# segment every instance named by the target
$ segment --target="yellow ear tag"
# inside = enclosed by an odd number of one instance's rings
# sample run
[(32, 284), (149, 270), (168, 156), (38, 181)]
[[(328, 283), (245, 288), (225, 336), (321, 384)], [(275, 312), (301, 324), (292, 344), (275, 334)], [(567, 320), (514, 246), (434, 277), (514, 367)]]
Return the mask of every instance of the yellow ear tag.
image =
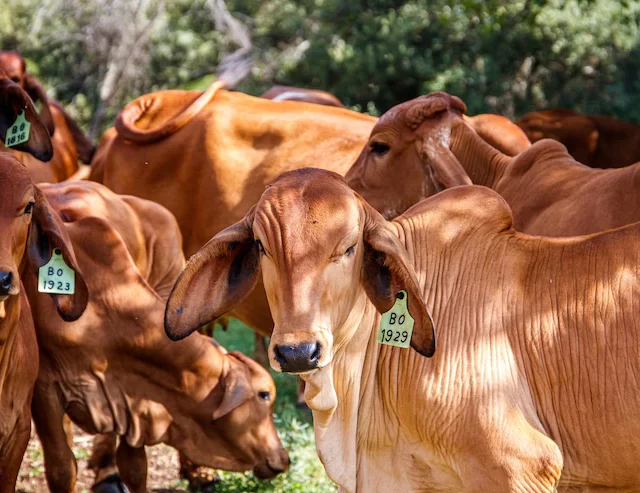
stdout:
[(379, 330), (376, 339), (378, 343), (404, 348), (409, 348), (414, 325), (414, 318), (410, 315), (407, 304), (408, 300), (407, 292), (402, 290), (397, 293), (396, 302), (390, 310), (382, 314)]
[(40, 267), (38, 278), (38, 291), (43, 293), (62, 294), (73, 294), (75, 291), (75, 274), (74, 270), (67, 266), (62, 256), (60, 249), (55, 248), (51, 258), (48, 263)]
[(31, 124), (26, 119), (24, 111), (21, 111), (13, 125), (7, 130), (5, 141), (5, 146), (8, 147), (15, 146), (29, 140), (30, 128)]

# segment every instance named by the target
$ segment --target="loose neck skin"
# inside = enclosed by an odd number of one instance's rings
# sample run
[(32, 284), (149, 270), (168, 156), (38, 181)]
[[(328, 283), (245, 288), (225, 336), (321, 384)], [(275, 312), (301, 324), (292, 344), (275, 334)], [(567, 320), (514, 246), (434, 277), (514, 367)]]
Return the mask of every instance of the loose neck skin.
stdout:
[(503, 154), (488, 144), (481, 138), (466, 124), (461, 120), (455, 120), (452, 125), (450, 148), (469, 176), (473, 184), (486, 186), (495, 190), (506, 171), (511, 158)]

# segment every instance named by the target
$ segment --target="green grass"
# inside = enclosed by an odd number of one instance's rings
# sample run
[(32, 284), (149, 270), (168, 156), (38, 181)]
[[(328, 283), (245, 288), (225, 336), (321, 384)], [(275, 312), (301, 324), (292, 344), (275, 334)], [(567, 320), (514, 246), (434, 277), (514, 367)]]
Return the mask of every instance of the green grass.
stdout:
[[(255, 478), (252, 473), (240, 473), (221, 472), (222, 483), (215, 486), (215, 493), (275, 492), (280, 493), (300, 492), (311, 493), (327, 493), (336, 491), (337, 487), (326, 475), (316, 453), (311, 415), (309, 410), (300, 410), (295, 407), (296, 398), (297, 378), (291, 375), (272, 372), (277, 388), (277, 396), (274, 409), (274, 418), (281, 439), (291, 458), (291, 466), (289, 470), (270, 481), (261, 481)], [(238, 321), (232, 320), (226, 332), (217, 326), (213, 335), (227, 350), (237, 350), (251, 356), (254, 348), (254, 333)]]

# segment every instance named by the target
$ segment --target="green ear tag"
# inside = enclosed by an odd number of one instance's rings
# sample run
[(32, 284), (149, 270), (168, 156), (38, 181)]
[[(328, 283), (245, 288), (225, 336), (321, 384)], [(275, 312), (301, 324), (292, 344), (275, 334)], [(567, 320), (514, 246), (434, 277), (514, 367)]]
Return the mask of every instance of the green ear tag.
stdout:
[(67, 266), (62, 256), (60, 249), (55, 248), (51, 258), (48, 263), (40, 267), (38, 278), (38, 291), (43, 293), (64, 294), (73, 294), (75, 291), (75, 274), (74, 270)]
[(408, 348), (410, 344), (414, 323), (414, 318), (410, 315), (407, 304), (408, 298), (406, 291), (402, 290), (397, 293), (396, 302), (390, 310), (382, 314), (379, 330), (377, 336), (377, 342), (383, 344), (404, 348)]
[(5, 139), (5, 146), (8, 147), (15, 146), (28, 140), (30, 132), (30, 123), (26, 119), (24, 111), (21, 111), (13, 125), (8, 128)]

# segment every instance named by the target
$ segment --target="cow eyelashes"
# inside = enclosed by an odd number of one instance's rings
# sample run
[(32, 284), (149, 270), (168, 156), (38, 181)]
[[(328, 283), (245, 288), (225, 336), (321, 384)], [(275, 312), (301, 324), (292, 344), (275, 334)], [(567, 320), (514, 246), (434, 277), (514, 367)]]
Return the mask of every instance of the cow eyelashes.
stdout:
[(344, 255), (348, 257), (349, 256), (350, 256), (354, 253), (355, 249), (355, 244), (354, 244), (345, 251)]
[(24, 210), (24, 214), (27, 215), (31, 214), (32, 213), (35, 202), (31, 201), (26, 206)]
[(261, 255), (266, 255), (266, 251), (263, 246), (260, 240), (255, 240), (256, 245)]
[(261, 391), (259, 392), (258, 393), (258, 397), (263, 400), (268, 401), (272, 400), (271, 399), (270, 392), (268, 391)]
[(380, 156), (385, 154), (390, 150), (390, 146), (386, 144), (379, 142), (374, 142), (370, 144), (369, 148), (371, 153), (375, 154), (380, 155)]

